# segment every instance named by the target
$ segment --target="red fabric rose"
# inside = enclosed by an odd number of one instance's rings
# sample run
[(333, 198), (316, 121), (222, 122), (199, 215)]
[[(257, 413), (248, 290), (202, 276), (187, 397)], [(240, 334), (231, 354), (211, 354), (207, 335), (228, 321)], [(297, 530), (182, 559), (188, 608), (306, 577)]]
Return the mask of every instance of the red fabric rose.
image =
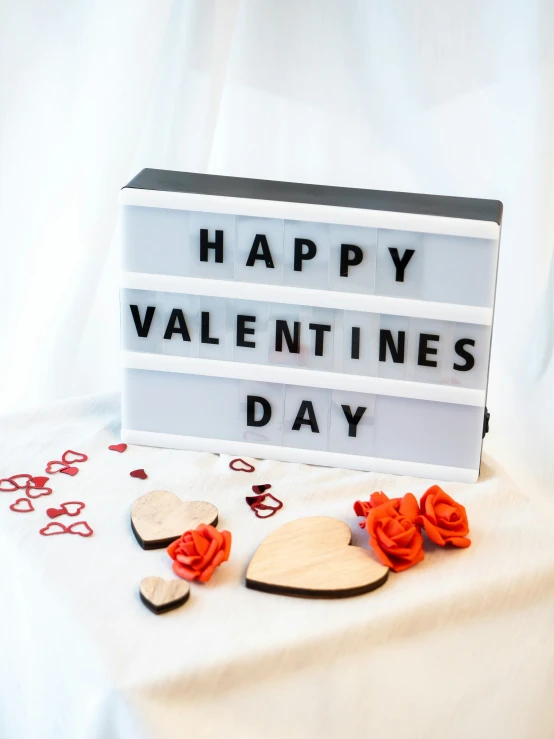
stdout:
[(366, 521), (366, 526), (369, 537), (369, 542), (380, 562), (396, 572), (400, 572), (422, 561), (424, 557), (423, 546), (423, 538), (418, 527), (415, 522), (418, 511), (417, 501), (412, 493), (407, 493), (397, 505), (395, 501), (389, 501), (376, 506), (369, 511)]
[[(376, 507), (385, 503), (392, 503), (396, 511), (399, 510), (403, 498), (397, 498), (389, 499), (387, 495), (381, 491), (376, 491), (371, 494), (369, 501), (365, 502), (357, 501), (354, 504), (354, 510), (357, 516), (363, 517), (366, 519), (371, 509)], [(409, 510), (412, 514), (414, 510), (413, 502), (417, 510), (417, 502), (414, 495), (408, 492), (404, 497), (411, 496), (411, 501)], [(360, 528), (365, 528), (366, 524), (365, 520), (359, 523)]]
[(167, 552), (174, 561), (172, 565), (174, 573), (184, 579), (191, 581), (196, 579), (200, 582), (208, 582), (216, 568), (222, 563), (228, 560), (231, 546), (231, 533), (227, 531), (219, 531), (211, 525), (200, 524), (196, 529), (183, 533), (181, 537), (168, 546)]
[(420, 500), (419, 515), (416, 522), (423, 527), (429, 539), (439, 546), (450, 544), (457, 547), (468, 548), (472, 542), (466, 537), (469, 532), (468, 520), (465, 508), (454, 500), (444, 491), (437, 484), (427, 490)]

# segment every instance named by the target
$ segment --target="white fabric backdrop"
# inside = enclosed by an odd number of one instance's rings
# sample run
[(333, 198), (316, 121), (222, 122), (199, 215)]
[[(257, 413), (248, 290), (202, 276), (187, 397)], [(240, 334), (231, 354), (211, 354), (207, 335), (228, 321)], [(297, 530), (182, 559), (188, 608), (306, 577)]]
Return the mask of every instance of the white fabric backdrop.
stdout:
[(554, 455), (550, 453), (554, 412), (552, 347), (554, 340), (553, 201), (554, 179), (554, 3), (537, 0), (365, 0), (117, 0), (0, 0), (0, 250), (3, 281), (0, 293), (0, 410), (12, 410), (66, 396), (117, 389), (119, 383), (116, 227), (118, 189), (143, 166), (379, 188), (499, 198), (505, 205), (489, 401), (493, 428), (486, 444), (514, 475), (545, 491), (554, 477)]

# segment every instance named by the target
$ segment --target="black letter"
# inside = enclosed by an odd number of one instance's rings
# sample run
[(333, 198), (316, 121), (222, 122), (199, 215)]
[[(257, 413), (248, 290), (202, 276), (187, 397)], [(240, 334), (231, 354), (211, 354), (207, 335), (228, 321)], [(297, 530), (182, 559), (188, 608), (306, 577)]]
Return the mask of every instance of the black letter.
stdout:
[(142, 338), (147, 338), (155, 312), (155, 307), (150, 306), (146, 308), (144, 323), (141, 322), (139, 310), (137, 305), (130, 305), (130, 308), (138, 336)]
[(287, 344), (288, 350), (291, 353), (300, 353), (300, 322), (294, 322), (294, 339), (291, 335), (286, 320), (276, 320), (276, 330), (275, 351), (283, 351), (283, 335)]
[[(312, 240), (296, 238), (295, 240), (294, 253), (294, 271), (302, 271), (302, 260), (310, 260), (315, 257), (317, 250), (315, 243)], [(303, 245), (307, 246), (307, 251), (303, 253)]]
[[(274, 268), (274, 265), (266, 236), (264, 235), (257, 234), (255, 238), (246, 263), (246, 266), (254, 266), (255, 260), (260, 260), (264, 261), (267, 268)], [(260, 246), (262, 250), (262, 254), (258, 254), (258, 249)]]
[(331, 326), (322, 324), (310, 323), (308, 328), (315, 331), (315, 356), (323, 356), (324, 332), (331, 331)]
[(404, 272), (410, 260), (416, 251), (412, 249), (406, 249), (401, 259), (400, 260), (398, 249), (393, 247), (389, 247), (389, 251), (390, 253), (396, 268), (396, 282), (404, 282)]
[(357, 426), (366, 411), (366, 407), (358, 407), (353, 417), (351, 411), (350, 406), (346, 405), (341, 405), (342, 408), (349, 426), (349, 437), (356, 437), (357, 431)]
[(212, 344), (219, 344), (219, 339), (217, 338), (210, 337), (210, 316), (209, 312), (201, 312), (201, 343)]
[(174, 333), (181, 333), (183, 341), (191, 341), (183, 312), (181, 309), (173, 309), (168, 322), (164, 335), (164, 339), (171, 340)]
[(223, 263), (223, 230), (215, 230), (215, 242), (209, 242), (208, 237), (208, 229), (200, 229), (200, 261), (204, 262), (208, 262), (208, 249), (212, 248), (215, 249), (215, 263)]
[(387, 345), (390, 351), (392, 359), (394, 363), (404, 363), (405, 343), (405, 331), (398, 331), (398, 348), (395, 346), (391, 331), (383, 329), (380, 332), (379, 361), (384, 362), (386, 361)]
[[(302, 401), (294, 423), (293, 422), (292, 430), (300, 430), (301, 424), (310, 425), (312, 433), (319, 433), (319, 430), (314, 411), (312, 401)], [(307, 419), (304, 418), (306, 411), (308, 415)]]
[[(348, 272), (349, 266), (357, 266), (363, 261), (363, 252), (361, 248), (355, 245), (341, 244), (340, 267), (340, 276), (348, 277)], [(349, 260), (349, 254), (352, 252), (353, 258)]]
[[(247, 395), (247, 426), (261, 427), (267, 425), (271, 418), (271, 407), (269, 402), (265, 398), (257, 396), (253, 396)], [(262, 406), (262, 417), (258, 420), (255, 419), (256, 407), (257, 402)]]
[(461, 358), (465, 360), (465, 365), (456, 364), (452, 365), (454, 369), (460, 371), (469, 371), (474, 367), (475, 361), (474, 356), (465, 350), (465, 345), (475, 346), (475, 340), (469, 339), (459, 339), (455, 345), (455, 351)]
[(420, 334), (418, 353), (418, 366), (437, 367), (437, 362), (433, 360), (428, 360), (426, 355), (437, 355), (438, 351), (437, 348), (429, 347), (427, 345), (429, 341), (440, 341), (440, 335)]
[(360, 327), (352, 327), (351, 342), (351, 359), (360, 359)]
[(245, 341), (245, 334), (252, 335), (255, 333), (255, 329), (246, 327), (245, 322), (255, 322), (256, 320), (255, 316), (237, 315), (237, 346), (242, 347), (255, 348), (256, 345), (254, 341)]

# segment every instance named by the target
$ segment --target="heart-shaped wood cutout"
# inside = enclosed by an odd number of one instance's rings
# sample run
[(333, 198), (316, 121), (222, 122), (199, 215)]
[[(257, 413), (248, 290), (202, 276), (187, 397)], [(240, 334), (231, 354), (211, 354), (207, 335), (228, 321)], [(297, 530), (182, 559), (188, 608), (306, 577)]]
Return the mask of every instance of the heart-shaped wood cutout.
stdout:
[(168, 491), (153, 491), (142, 496), (136, 500), (131, 509), (131, 525), (137, 540), (143, 549), (152, 549), (165, 547), (188, 530), (195, 529), (200, 523), (217, 525), (218, 511), (216, 507), (210, 503), (199, 501), (191, 501), (183, 502), (174, 494)]
[(188, 600), (190, 593), (190, 587), (189, 583), (181, 579), (175, 579), (168, 581), (158, 577), (153, 576), (144, 578), (141, 582), (139, 591), (142, 602), (152, 611), (157, 614), (161, 614), (174, 609), (182, 605)]
[(388, 577), (388, 568), (375, 561), (367, 550), (351, 546), (351, 531), (344, 522), (328, 517), (308, 517), (287, 523), (268, 536), (254, 554), (246, 573), (246, 586), (253, 589), (289, 595), (328, 598), (340, 598), (366, 593), (383, 585)]

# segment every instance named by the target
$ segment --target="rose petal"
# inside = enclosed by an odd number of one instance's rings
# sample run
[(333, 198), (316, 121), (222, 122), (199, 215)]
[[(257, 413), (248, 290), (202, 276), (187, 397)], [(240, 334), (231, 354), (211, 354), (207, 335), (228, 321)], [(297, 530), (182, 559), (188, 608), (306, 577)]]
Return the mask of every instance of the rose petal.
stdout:
[(399, 511), (402, 516), (404, 516), (414, 523), (419, 513), (419, 507), (416, 497), (411, 493), (406, 493), (400, 502)]
[(177, 549), (181, 543), (179, 539), (177, 539), (168, 546), (166, 551), (172, 559), (175, 559)]
[(208, 550), (210, 546), (210, 542), (204, 535), (205, 532), (192, 531), (191, 534), (196, 550), (200, 556), (204, 556)]
[(197, 572), (189, 568), (184, 566), (177, 562), (173, 562), (172, 567), (175, 574), (184, 579), (191, 581), (195, 580), (198, 576)]
[(429, 520), (426, 516), (418, 516), (418, 523), (424, 527), (425, 532), (431, 541), (440, 546), (445, 546), (445, 541), (440, 532), (433, 522)]
[(471, 544), (471, 540), (465, 537), (454, 537), (449, 539), (447, 543), (460, 548), (468, 548)]
[(221, 532), (224, 540), (224, 550), (223, 548), (224, 556), (224, 560), (222, 561), (226, 561), (229, 559), (232, 541), (232, 536), (231, 532), (225, 530)]

